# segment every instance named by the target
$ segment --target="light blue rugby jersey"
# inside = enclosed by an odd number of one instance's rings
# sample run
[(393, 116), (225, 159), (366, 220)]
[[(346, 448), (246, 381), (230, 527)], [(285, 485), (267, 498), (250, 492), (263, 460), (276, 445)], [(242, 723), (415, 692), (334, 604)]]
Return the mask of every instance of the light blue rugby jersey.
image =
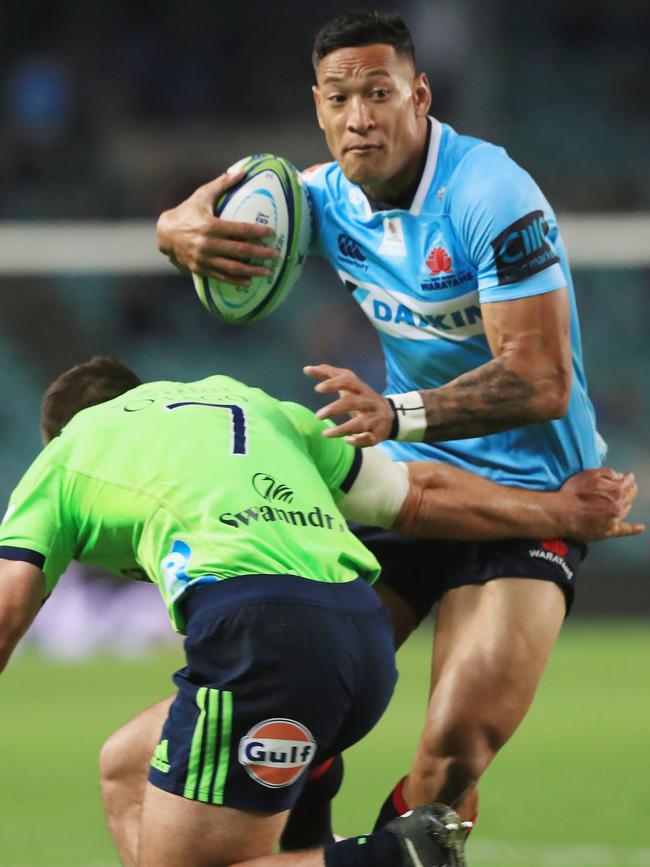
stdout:
[(387, 365), (387, 394), (435, 388), (492, 359), (481, 318), (481, 304), (541, 294), (567, 286), (570, 294), (573, 377), (568, 414), (563, 418), (481, 437), (435, 443), (385, 443), (382, 447), (397, 460), (433, 459), (448, 462), (508, 484), (539, 489), (556, 489), (568, 476), (584, 468), (600, 465), (606, 449), (596, 431), (593, 407), (588, 397), (583, 369), (579, 325), (569, 264), (553, 210), (529, 174), (512, 161), (503, 149), (471, 137), (460, 135), (431, 117), (428, 152), (419, 186), (409, 209), (377, 210), (358, 186), (349, 182), (334, 161), (302, 174), (314, 208), (315, 228), (311, 251), (327, 258), (379, 333)]

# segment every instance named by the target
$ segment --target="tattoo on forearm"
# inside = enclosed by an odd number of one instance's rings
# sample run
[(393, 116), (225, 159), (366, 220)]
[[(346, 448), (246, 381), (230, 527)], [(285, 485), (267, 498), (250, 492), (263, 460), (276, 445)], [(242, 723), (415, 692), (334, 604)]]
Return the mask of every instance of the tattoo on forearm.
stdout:
[(452, 383), (437, 389), (421, 392), (426, 411), (427, 423), (425, 441), (440, 441), (450, 439), (460, 439), (489, 434), (523, 425), (535, 421), (533, 402), (535, 391), (534, 386), (506, 367), (502, 359), (497, 358), (484, 365), (463, 375)]

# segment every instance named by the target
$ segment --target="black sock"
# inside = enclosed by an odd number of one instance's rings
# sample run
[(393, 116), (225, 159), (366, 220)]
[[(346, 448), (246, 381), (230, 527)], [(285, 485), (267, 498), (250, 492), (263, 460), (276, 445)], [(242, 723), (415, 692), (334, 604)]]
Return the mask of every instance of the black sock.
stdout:
[(350, 838), (340, 842), (327, 846), (324, 853), (326, 867), (399, 867), (403, 860), (403, 853), (401, 844), (397, 836), (388, 831), (380, 831), (367, 836)]
[(339, 790), (343, 777), (343, 759), (339, 754), (316, 769), (309, 775), (302, 792), (291, 811), (280, 841), (282, 851), (293, 851), (328, 846), (334, 842), (331, 817), (331, 802)]
[(404, 799), (402, 791), (406, 777), (403, 777), (393, 789), (382, 806), (372, 831), (376, 831), (382, 828), (390, 821), (396, 818), (409, 810), (409, 808)]

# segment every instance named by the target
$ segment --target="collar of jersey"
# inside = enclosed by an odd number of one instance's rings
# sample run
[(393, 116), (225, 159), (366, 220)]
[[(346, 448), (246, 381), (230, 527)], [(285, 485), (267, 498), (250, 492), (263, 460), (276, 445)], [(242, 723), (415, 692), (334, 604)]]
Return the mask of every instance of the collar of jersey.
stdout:
[[(417, 188), (408, 211), (411, 215), (418, 216), (421, 210), (435, 174), (438, 158), (442, 133), (442, 124), (434, 117), (428, 115), (429, 131), (427, 153), (425, 162)], [(369, 214), (376, 214), (380, 212), (401, 211), (406, 209), (391, 207), (385, 203), (369, 198), (360, 186), (359, 188), (368, 202)]]

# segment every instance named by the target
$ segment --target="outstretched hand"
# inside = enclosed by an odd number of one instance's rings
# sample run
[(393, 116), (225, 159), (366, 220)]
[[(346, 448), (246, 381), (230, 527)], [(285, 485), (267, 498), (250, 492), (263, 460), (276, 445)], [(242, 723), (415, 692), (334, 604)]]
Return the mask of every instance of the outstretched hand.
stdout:
[(214, 215), (214, 204), (221, 195), (242, 180), (246, 174), (242, 171), (223, 174), (199, 188), (178, 206), (162, 213), (157, 224), (158, 249), (177, 267), (238, 286), (249, 286), (252, 277), (265, 276), (270, 272), (262, 261), (276, 259), (278, 254), (273, 248), (265, 245), (262, 241), (273, 235), (273, 230), (268, 227), (252, 223), (224, 220)]
[(321, 394), (339, 393), (339, 398), (318, 410), (316, 414), (319, 419), (329, 419), (347, 412), (352, 418), (322, 432), (325, 437), (344, 437), (347, 442), (357, 447), (365, 447), (372, 446), (388, 438), (393, 425), (394, 415), (392, 408), (386, 399), (375, 391), (350, 370), (339, 368), (326, 364), (304, 367), (305, 374), (321, 381), (315, 387), (315, 391)]
[(560, 490), (560, 494), (567, 498), (567, 505), (573, 524), (570, 536), (578, 541), (587, 542), (610, 538), (637, 535), (645, 531), (645, 525), (641, 523), (628, 523), (624, 520), (628, 515), (638, 491), (634, 475), (619, 473), (608, 467), (585, 470), (569, 478)]

